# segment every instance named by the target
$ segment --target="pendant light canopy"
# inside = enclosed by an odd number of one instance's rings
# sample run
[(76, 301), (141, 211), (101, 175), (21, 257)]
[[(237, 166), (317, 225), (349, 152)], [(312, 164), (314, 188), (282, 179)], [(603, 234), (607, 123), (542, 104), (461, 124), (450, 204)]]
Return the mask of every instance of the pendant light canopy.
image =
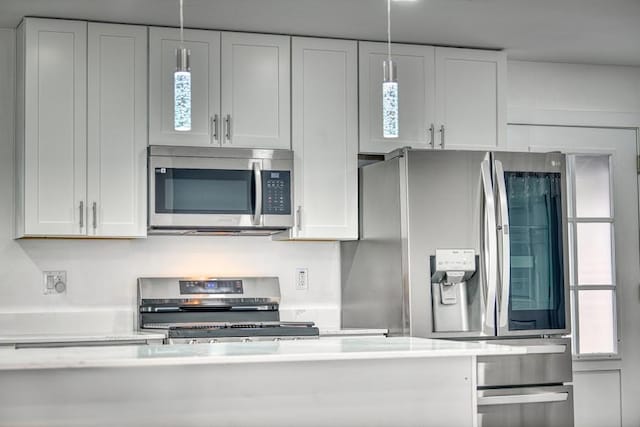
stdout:
[(399, 134), (398, 94), (398, 84), (396, 76), (396, 64), (392, 61), (391, 56), (390, 23), (390, 16), (391, 0), (387, 0), (387, 40), (388, 54), (387, 58), (383, 63), (382, 107), (383, 113), (383, 138), (397, 138)]
[(176, 70), (174, 74), (174, 129), (177, 131), (191, 131), (191, 87), (190, 50), (184, 47), (183, 28), (183, 0), (179, 0), (180, 26), (180, 46), (176, 51)]

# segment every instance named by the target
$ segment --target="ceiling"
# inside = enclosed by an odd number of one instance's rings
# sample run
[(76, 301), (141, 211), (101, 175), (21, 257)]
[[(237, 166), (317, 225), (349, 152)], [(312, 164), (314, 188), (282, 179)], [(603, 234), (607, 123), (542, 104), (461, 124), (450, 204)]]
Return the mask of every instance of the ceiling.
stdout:
[[(485, 48), (504, 48), (512, 59), (640, 66), (640, 0), (418, 0), (414, 2), (393, 2), (391, 40), (399, 42)], [(185, 0), (185, 27), (306, 35), (382, 41), (386, 38), (386, 0)], [(23, 16), (54, 17), (114, 22), (175, 26), (178, 22), (178, 0), (0, 0), (0, 27), (14, 28)]]

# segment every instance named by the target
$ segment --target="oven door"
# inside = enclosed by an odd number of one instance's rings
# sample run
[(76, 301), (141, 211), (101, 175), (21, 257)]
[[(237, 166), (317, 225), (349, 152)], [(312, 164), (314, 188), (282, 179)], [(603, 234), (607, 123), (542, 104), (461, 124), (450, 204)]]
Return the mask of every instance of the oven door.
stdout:
[(262, 208), (262, 159), (184, 157), (149, 156), (149, 228), (185, 229), (212, 228), (242, 228), (259, 227), (263, 225)]

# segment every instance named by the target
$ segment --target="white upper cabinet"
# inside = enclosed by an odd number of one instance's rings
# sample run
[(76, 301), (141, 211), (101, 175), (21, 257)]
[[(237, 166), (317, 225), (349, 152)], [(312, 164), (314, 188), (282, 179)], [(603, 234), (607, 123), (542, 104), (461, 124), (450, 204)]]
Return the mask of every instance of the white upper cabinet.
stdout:
[(157, 145), (220, 146), (258, 148), (290, 148), (290, 37), (286, 36), (195, 30), (184, 30), (184, 46), (190, 50), (192, 127), (190, 131), (174, 131), (174, 73), (176, 69), (176, 49), (180, 47), (179, 29), (151, 27), (149, 35), (149, 104), (149, 143)]
[(88, 232), (89, 236), (138, 237), (146, 235), (146, 198), (147, 94), (147, 27), (106, 24), (88, 23), (88, 158), (87, 168), (88, 180), (87, 207), (89, 211)]
[(18, 237), (29, 235), (77, 236), (86, 234), (86, 84), (87, 26), (86, 22), (42, 19), (25, 19), (18, 28), (17, 35), (18, 57), (17, 80), (18, 102), (17, 115), (17, 213), (16, 217)]
[(392, 44), (391, 57), (397, 65), (399, 117), (399, 138), (382, 138), (382, 62), (387, 56), (387, 44), (360, 42), (360, 153), (386, 153), (400, 147), (439, 149), (489, 149), (504, 146), (506, 129), (506, 55), (502, 52), (480, 50)]
[(147, 106), (146, 95), (147, 31), (145, 27), (90, 23), (73, 21), (26, 18), (17, 29), (17, 42), (16, 184), (16, 237), (137, 237), (146, 235), (146, 176)]
[(430, 46), (402, 45), (396, 44), (392, 45), (392, 59), (397, 65), (399, 117), (399, 138), (384, 138), (382, 123), (382, 99), (383, 61), (387, 59), (387, 45), (383, 43), (359, 42), (360, 129), (360, 153), (386, 153), (402, 147), (429, 148), (433, 141), (433, 133), (431, 129), (435, 121), (434, 97), (433, 90), (435, 79), (434, 48)]
[(296, 221), (294, 229), (289, 232), (289, 239), (327, 239), (331, 240), (358, 239), (357, 153), (358, 149), (357, 84), (357, 42), (351, 41), (308, 38), (292, 38), (292, 144), (294, 152), (294, 202)]
[(184, 30), (184, 46), (191, 51), (190, 57), (191, 79), (191, 131), (174, 131), (174, 73), (176, 69), (176, 50), (181, 46), (179, 29), (150, 27), (149, 35), (149, 144), (161, 145), (207, 146), (220, 144), (220, 33), (215, 31)]
[(437, 138), (436, 145), (446, 149), (492, 149), (506, 144), (506, 55), (501, 52), (451, 48), (436, 48), (436, 96)]
[(286, 36), (224, 32), (222, 36), (221, 74), (222, 78), (221, 92), (222, 96), (222, 144), (234, 147), (290, 149), (290, 37)]

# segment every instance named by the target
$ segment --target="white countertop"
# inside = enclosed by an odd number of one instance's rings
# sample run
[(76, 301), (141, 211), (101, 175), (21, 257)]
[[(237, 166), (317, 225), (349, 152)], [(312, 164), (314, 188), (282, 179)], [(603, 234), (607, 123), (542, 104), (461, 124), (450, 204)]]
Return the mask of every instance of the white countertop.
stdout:
[(0, 348), (0, 370), (77, 368), (90, 367), (109, 367), (160, 366), (196, 364), (225, 364), (248, 363), (291, 362), (404, 358), (415, 358), (523, 354), (527, 353), (527, 347), (504, 346), (485, 343), (469, 342), (461, 342), (405, 337), (386, 338), (382, 337), (356, 338), (337, 337), (320, 339), (291, 341), (262, 341), (245, 343), (237, 342), (206, 344), (143, 345), (139, 346), (81, 347), (35, 349), (26, 349)]
[(165, 336), (161, 333), (146, 333), (131, 332), (127, 333), (121, 333), (101, 334), (97, 333), (91, 334), (14, 334), (0, 335), (0, 346), (4, 345), (27, 344), (52, 343), (71, 343), (94, 342), (112, 342), (131, 341), (154, 340), (162, 340)]
[(348, 328), (344, 329), (320, 329), (319, 331), (320, 337), (339, 336), (382, 336), (388, 334), (388, 329), (374, 329), (352, 328)]

